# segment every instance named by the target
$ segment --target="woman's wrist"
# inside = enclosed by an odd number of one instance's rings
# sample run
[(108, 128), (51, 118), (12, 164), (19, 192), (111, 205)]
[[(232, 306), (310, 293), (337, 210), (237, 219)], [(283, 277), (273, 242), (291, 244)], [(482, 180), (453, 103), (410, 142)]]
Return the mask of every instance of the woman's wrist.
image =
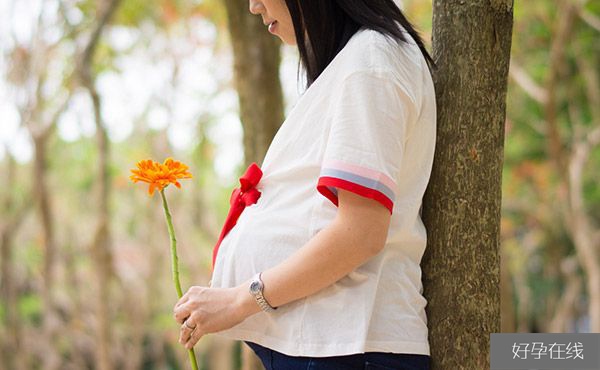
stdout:
[(240, 285), (234, 288), (236, 289), (237, 302), (236, 306), (240, 316), (244, 319), (252, 315), (261, 311), (261, 309), (254, 297), (249, 290), (251, 278)]

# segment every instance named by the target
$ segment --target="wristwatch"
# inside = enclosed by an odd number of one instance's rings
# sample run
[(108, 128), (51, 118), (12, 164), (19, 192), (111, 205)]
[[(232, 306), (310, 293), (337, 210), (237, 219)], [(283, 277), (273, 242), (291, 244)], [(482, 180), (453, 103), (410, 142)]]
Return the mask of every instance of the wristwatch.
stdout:
[(263, 295), (264, 285), (263, 281), (261, 280), (261, 276), (262, 272), (258, 272), (253, 278), (250, 284), (249, 291), (255, 298), (258, 304), (263, 311), (268, 312), (272, 311), (277, 309), (277, 307), (272, 307), (266, 300)]

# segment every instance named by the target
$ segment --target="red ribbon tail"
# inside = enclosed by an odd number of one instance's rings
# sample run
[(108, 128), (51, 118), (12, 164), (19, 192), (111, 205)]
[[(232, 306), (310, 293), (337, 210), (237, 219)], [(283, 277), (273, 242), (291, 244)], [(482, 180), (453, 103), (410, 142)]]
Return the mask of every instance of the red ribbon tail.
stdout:
[(218, 241), (213, 249), (212, 262), (212, 270), (214, 271), (218, 250), (222, 241), (228, 233), (235, 225), (239, 217), (247, 205), (256, 203), (261, 194), (255, 187), (259, 182), (263, 174), (263, 173), (259, 166), (254, 162), (246, 169), (244, 174), (240, 178), (240, 187), (233, 190), (230, 199), (230, 208), (219, 237)]

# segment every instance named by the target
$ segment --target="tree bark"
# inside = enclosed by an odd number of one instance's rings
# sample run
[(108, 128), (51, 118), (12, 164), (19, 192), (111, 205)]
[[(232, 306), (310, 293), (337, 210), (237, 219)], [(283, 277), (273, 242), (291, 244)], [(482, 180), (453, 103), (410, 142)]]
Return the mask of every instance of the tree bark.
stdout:
[(423, 259), (423, 277), (425, 296), (428, 300), (427, 311), (433, 369), (489, 369), (489, 333), (500, 332), (500, 263), (499, 253), (501, 197), (501, 179), (503, 160), (507, 81), (512, 33), (513, 0), (434, 0), (433, 19), (433, 56), (439, 68), (434, 74), (436, 89), (438, 120), (436, 152), (430, 183), (424, 199), (423, 216), (428, 232), (428, 246)]
[(516, 322), (514, 305), (512, 283), (510, 269), (508, 264), (510, 257), (502, 247), (500, 251), (501, 261), (501, 278), (500, 282), (501, 292), (501, 333), (511, 333), (516, 331)]

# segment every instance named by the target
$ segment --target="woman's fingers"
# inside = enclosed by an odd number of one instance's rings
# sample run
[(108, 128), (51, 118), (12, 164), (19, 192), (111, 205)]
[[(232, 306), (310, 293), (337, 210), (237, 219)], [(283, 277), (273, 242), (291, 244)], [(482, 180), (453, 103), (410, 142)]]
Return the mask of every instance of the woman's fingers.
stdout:
[(190, 290), (188, 288), (188, 291), (183, 295), (182, 296), (176, 303), (174, 307), (174, 309), (176, 309), (183, 304), (184, 304), (189, 300), (190, 294), (189, 295)]
[(191, 313), (189, 309), (184, 305), (182, 305), (177, 308), (174, 309), (174, 317), (176, 321), (180, 324), (184, 324), (184, 321), (189, 318)]
[(186, 349), (191, 349), (199, 340), (202, 336), (203, 335), (199, 327), (194, 328), (196, 329), (190, 331), (188, 335), (188, 338), (184, 341), (184, 345)]
[(198, 330), (197, 325), (191, 315), (181, 326), (180, 332), (179, 343), (184, 344), (186, 344), (190, 338), (193, 333)]
[(204, 335), (209, 333), (218, 332), (232, 327), (240, 322), (242, 318), (237, 311), (237, 298), (239, 293), (237, 288), (208, 288), (197, 286), (190, 288), (186, 294), (174, 308), (174, 316), (176, 321), (181, 325), (179, 342), (187, 348), (192, 348), (200, 339)]

